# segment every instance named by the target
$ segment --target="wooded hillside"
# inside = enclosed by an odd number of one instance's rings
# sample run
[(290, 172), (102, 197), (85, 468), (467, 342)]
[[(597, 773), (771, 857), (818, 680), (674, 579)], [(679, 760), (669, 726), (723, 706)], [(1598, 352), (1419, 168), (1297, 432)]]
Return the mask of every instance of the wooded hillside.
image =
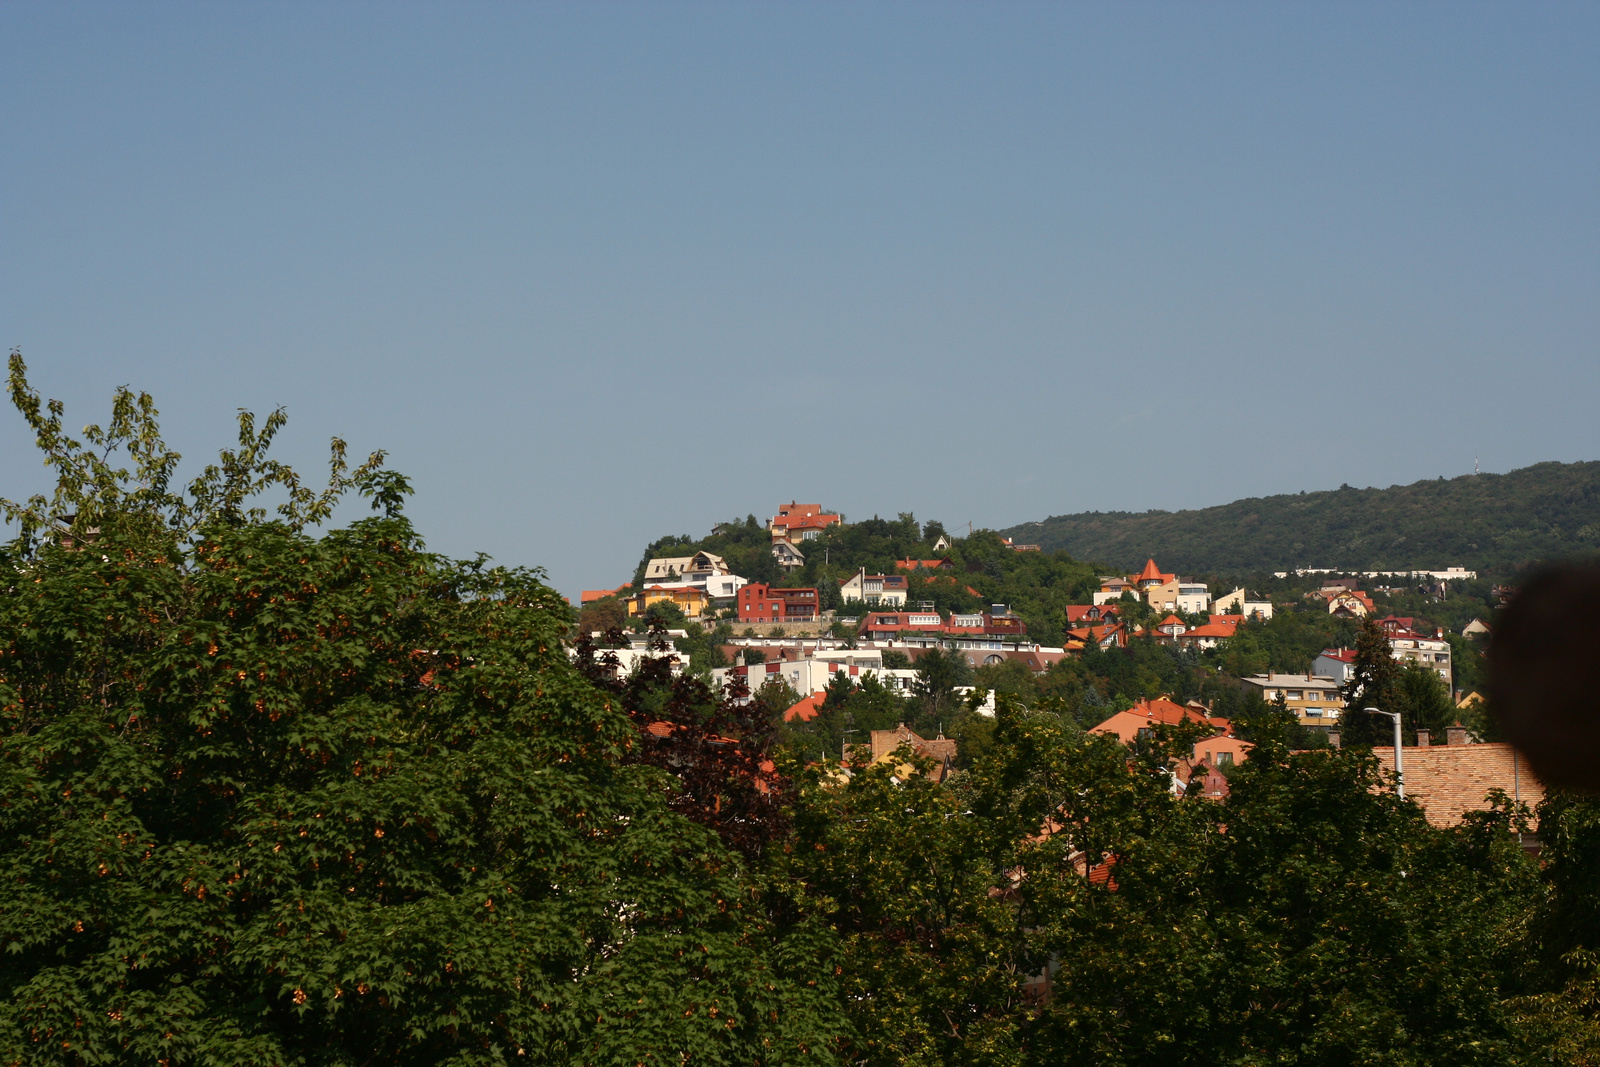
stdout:
[(1469, 475), (1380, 489), (1343, 486), (1337, 490), (1245, 499), (1210, 508), (1169, 512), (1094, 512), (1057, 516), (1000, 532), (1014, 539), (1131, 569), (1152, 556), (1165, 568), (1188, 572), (1252, 573), (1303, 566), (1365, 569), (1438, 568), (1455, 565), (1498, 574), (1534, 560), (1600, 551), (1600, 462), (1546, 462), (1504, 474)]

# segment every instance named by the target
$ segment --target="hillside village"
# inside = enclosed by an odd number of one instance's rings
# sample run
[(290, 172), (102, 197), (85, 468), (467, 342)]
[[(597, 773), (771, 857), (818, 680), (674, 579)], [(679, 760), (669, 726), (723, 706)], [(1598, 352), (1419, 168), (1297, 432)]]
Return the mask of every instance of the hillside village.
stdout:
[[(1154, 558), (1127, 574), (981, 530), (955, 538), (938, 522), (919, 524), (910, 514), (853, 523), (817, 504), (789, 502), (768, 519), (718, 524), (707, 538), (666, 537), (649, 546), (628, 583), (582, 593), (578, 631), (605, 646), (622, 675), (652, 655), (767, 707), (791, 745), (818, 758), (848, 760), (854, 748), (883, 761), (903, 742), (949, 773), (981, 749), (998, 698), (1055, 709), (1090, 732), (1108, 732), (1130, 743), (1156, 727), (1197, 732), (1179, 777), (1200, 782), (1205, 796), (1225, 790), (1227, 767), (1248, 757), (1255, 725), (1277, 712), (1288, 723), (1299, 747), (1339, 746), (1349, 731), (1346, 699), (1354, 683), (1361, 626), (1381, 634), (1402, 680), (1406, 745), (1450, 748), (1476, 742), (1475, 759), (1499, 751), (1483, 713), (1480, 663), (1487, 618), (1505, 591), (1456, 566), (1423, 572), (1344, 574), (1327, 570), (1248, 575), (1188, 575), (1166, 570)], [(1527, 792), (1508, 777), (1507, 792)], [(1445, 804), (1459, 818), (1460, 802)]]

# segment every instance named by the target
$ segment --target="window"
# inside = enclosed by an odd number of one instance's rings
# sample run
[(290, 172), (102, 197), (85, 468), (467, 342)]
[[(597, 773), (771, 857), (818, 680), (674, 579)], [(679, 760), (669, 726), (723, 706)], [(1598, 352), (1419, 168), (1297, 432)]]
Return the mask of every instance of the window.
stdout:
[(1234, 762), (1234, 754), (1230, 752), (1218, 752), (1217, 757), (1216, 764), (1218, 768), (1231, 767)]

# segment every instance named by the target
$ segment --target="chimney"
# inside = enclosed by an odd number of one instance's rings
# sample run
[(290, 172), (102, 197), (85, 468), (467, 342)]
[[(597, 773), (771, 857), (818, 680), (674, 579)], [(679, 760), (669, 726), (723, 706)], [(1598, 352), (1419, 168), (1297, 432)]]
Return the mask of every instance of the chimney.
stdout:
[(1454, 746), (1468, 744), (1467, 729), (1458, 722), (1446, 730), (1447, 741), (1447, 745)]
[(1334, 749), (1339, 749), (1341, 742), (1341, 733), (1337, 730), (1331, 730), (1327, 732), (1327, 736), (1330, 747)]
[(1417, 747), (1428, 747), (1431, 743), (1431, 735), (1429, 730), (1425, 729), (1418, 729), (1416, 732), (1416, 743)]

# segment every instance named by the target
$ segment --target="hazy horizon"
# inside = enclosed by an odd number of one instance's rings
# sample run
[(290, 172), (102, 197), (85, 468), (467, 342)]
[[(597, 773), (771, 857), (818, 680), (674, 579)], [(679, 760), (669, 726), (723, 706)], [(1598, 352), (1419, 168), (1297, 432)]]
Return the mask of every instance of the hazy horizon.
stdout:
[[(358, 454), (383, 448), (418, 489), (408, 512), (435, 550), (545, 567), (562, 593), (624, 581), (647, 542), (800, 499), (845, 511), (1001, 528), (1080, 511), (1184, 510), (1280, 493), (1375, 485), (1600, 457), (1593, 403), (1600, 390), (1599, 10), (1591, 5), (980, 5), (170, 6), (0, 6), (0, 48), (11, 86), (0, 102), (0, 345), (20, 347), (39, 391), (66, 401), (69, 426), (104, 420), (116, 384), (153, 393), (170, 441), (197, 465), (231, 443), (234, 409), (289, 410), (280, 456), (310, 473), (336, 433)], [(0, 496), (48, 488), (19, 417), (0, 418)]]

